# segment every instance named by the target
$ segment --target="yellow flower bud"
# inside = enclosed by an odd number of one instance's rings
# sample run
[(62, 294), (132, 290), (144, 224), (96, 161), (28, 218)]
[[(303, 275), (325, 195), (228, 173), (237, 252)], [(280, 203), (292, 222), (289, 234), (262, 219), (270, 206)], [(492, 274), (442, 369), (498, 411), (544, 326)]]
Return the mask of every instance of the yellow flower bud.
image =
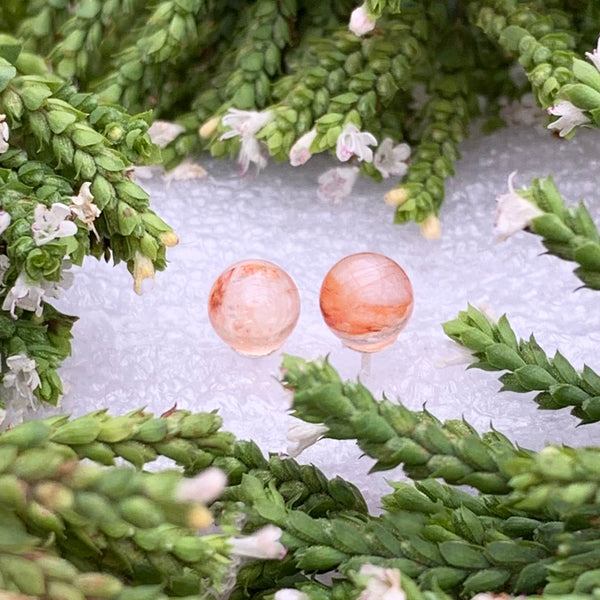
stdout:
[(189, 511), (188, 516), (188, 526), (194, 529), (205, 529), (212, 525), (213, 521), (213, 516), (211, 512), (205, 507), (201, 505), (196, 505)]
[(142, 284), (144, 279), (154, 279), (155, 275), (155, 270), (152, 261), (147, 257), (143, 255), (138, 251), (136, 251), (134, 259), (133, 271), (134, 285), (134, 290), (136, 294), (141, 295), (143, 294), (142, 289)]
[(199, 136), (203, 138), (208, 138), (212, 136), (215, 132), (218, 126), (220, 121), (220, 117), (213, 117), (204, 123), (199, 129)]
[(385, 194), (384, 199), (386, 204), (393, 206), (398, 206), (404, 203), (409, 197), (409, 193), (404, 187), (400, 187), (391, 190)]
[(427, 240), (431, 240), (438, 239), (441, 235), (441, 225), (439, 220), (434, 214), (430, 214), (421, 225), (421, 231), (423, 235)]
[(172, 230), (159, 234), (159, 238), (162, 243), (167, 247), (173, 247), (177, 245), (179, 241), (177, 234)]

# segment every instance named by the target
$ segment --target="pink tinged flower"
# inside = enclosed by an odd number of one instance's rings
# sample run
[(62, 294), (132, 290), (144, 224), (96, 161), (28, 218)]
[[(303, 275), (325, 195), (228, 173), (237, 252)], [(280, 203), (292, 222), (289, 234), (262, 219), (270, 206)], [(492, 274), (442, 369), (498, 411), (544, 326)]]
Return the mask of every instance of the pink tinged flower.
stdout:
[(25, 354), (21, 353), (20, 354), (11, 356), (6, 359), (6, 364), (8, 371), (4, 374), (3, 385), (6, 389), (13, 388), (17, 395), (30, 402), (34, 401), (33, 391), (41, 384), (39, 376), (36, 370), (36, 365), (35, 360), (28, 358)]
[(411, 152), (410, 145), (403, 143), (394, 146), (392, 138), (385, 138), (376, 151), (373, 162), (375, 167), (379, 170), (383, 178), (387, 178), (391, 176), (402, 177), (406, 172), (408, 167), (407, 162), (410, 157)]
[(585, 54), (588, 59), (593, 63), (596, 68), (600, 71), (600, 38), (599, 36), (596, 49), (591, 52), (586, 52)]
[(10, 130), (7, 122), (6, 121), (6, 114), (0, 114), (0, 154), (5, 153), (9, 148), (8, 142), (10, 134)]
[(369, 17), (366, 6), (366, 2), (352, 12), (349, 24), (349, 28), (351, 32), (358, 36), (362, 36), (374, 29), (376, 22), (374, 18)]
[(77, 231), (77, 225), (72, 221), (68, 220), (71, 214), (71, 208), (62, 203), (54, 203), (49, 209), (41, 203), (37, 205), (34, 211), (34, 222), (32, 226), (33, 237), (35, 242), (38, 246), (44, 245), (57, 238), (65, 237), (74, 235)]
[(232, 538), (229, 540), (232, 546), (231, 553), (236, 556), (263, 559), (277, 559), (281, 560), (286, 555), (287, 549), (279, 542), (282, 532), (281, 528), (271, 525), (267, 525), (249, 536), (236, 538)]
[(317, 194), (320, 200), (338, 202), (349, 196), (358, 177), (359, 171), (358, 167), (339, 167), (330, 169), (321, 175), (318, 180), (319, 185)]
[(314, 444), (329, 431), (327, 426), (323, 424), (315, 424), (302, 422), (300, 424), (289, 426), (286, 437), (291, 443), (288, 447), (287, 454), (292, 457), (296, 457), (307, 448)]
[(165, 147), (171, 142), (176, 139), (179, 135), (185, 131), (184, 127), (178, 124), (161, 120), (157, 120), (152, 123), (147, 132), (152, 142), (157, 145), (161, 149)]
[(569, 101), (563, 101), (547, 109), (548, 114), (561, 117), (547, 126), (548, 129), (558, 130), (560, 137), (564, 137), (570, 133), (574, 128), (585, 123), (589, 122), (589, 118), (584, 114), (583, 110), (575, 106)]
[(299, 166), (305, 164), (310, 159), (312, 155), (310, 151), (310, 148), (315, 139), (317, 134), (316, 130), (313, 129), (302, 136), (296, 141), (290, 150), (289, 155), (291, 166)]
[(378, 144), (376, 139), (370, 132), (362, 132), (352, 123), (346, 125), (338, 137), (336, 145), (336, 154), (338, 159), (342, 162), (346, 162), (353, 156), (357, 156), (360, 161), (373, 162), (373, 153), (369, 146)]
[(274, 600), (310, 600), (310, 597), (305, 593), (295, 589), (289, 588), (284, 588), (276, 592), (274, 596)]
[(37, 283), (29, 283), (23, 270), (20, 274), (12, 287), (7, 294), (2, 305), (2, 309), (9, 312), (13, 318), (16, 318), (15, 311), (16, 307), (33, 312), (39, 317), (42, 313), (41, 301), (44, 295), (45, 291), (41, 284)]
[(508, 179), (508, 184), (509, 192), (497, 197), (497, 210), (494, 224), (494, 228), (496, 235), (496, 241), (503, 241), (512, 235), (528, 227), (533, 219), (543, 214), (540, 209), (517, 193), (515, 191), (512, 183), (517, 171), (511, 173)]
[(100, 239), (94, 224), (95, 219), (99, 217), (101, 212), (97, 205), (94, 204), (94, 197), (90, 190), (91, 182), (84, 182), (81, 186), (78, 195), (71, 197), (71, 214), (81, 221), (87, 226), (88, 230), (93, 232), (98, 240)]
[(222, 124), (230, 128), (230, 130), (221, 135), (219, 139), (222, 140), (232, 138), (238, 135), (242, 137), (249, 136), (254, 136), (261, 129), (272, 119), (273, 115), (270, 111), (261, 111), (263, 112), (240, 110), (241, 109), (230, 108), (222, 119)]
[(357, 600), (406, 600), (406, 595), (404, 591), (401, 587), (401, 577), (399, 569), (383, 568), (367, 563), (361, 567), (359, 574), (366, 582), (365, 588)]
[(215, 467), (211, 467), (206, 469), (198, 475), (192, 478), (187, 478), (182, 480), (177, 487), (175, 494), (178, 501), (185, 502), (194, 502), (206, 504), (211, 502), (218, 498), (227, 484), (227, 475), (220, 469)]
[(7, 212), (3, 210), (0, 210), (0, 234), (1, 234), (7, 229), (10, 224), (11, 220), (11, 215)]

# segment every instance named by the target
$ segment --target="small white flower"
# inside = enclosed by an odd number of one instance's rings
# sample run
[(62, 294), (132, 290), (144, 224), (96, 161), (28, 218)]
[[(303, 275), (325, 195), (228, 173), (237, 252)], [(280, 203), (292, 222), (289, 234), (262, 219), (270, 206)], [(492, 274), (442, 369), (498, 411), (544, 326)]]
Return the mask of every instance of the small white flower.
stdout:
[(0, 154), (5, 153), (9, 148), (8, 142), (10, 134), (10, 130), (7, 122), (6, 121), (6, 114), (0, 114)]
[(287, 454), (292, 457), (296, 457), (307, 448), (314, 444), (324, 435), (329, 431), (327, 426), (323, 424), (315, 424), (303, 422), (289, 427), (286, 436), (291, 443), (288, 447)]
[(291, 166), (299, 166), (305, 164), (310, 159), (312, 155), (310, 151), (311, 146), (316, 137), (317, 133), (315, 129), (313, 129), (300, 137), (294, 144), (290, 150), (289, 155)]
[(37, 205), (34, 211), (34, 222), (31, 227), (36, 245), (41, 246), (57, 238), (65, 237), (74, 235), (77, 231), (77, 225), (68, 219), (71, 214), (71, 208), (62, 203), (54, 203), (49, 209), (41, 203)]
[(320, 200), (338, 202), (347, 197), (351, 192), (358, 177), (359, 171), (358, 167), (339, 167), (330, 169), (321, 175), (318, 180), (319, 186), (317, 193)]
[(99, 217), (101, 212), (97, 205), (94, 204), (94, 197), (90, 190), (91, 182), (84, 182), (81, 186), (78, 195), (71, 197), (71, 213), (86, 225), (89, 231), (93, 232), (98, 240), (100, 239), (94, 224), (95, 219)]
[(229, 540), (232, 545), (231, 553), (237, 556), (264, 559), (281, 559), (286, 555), (287, 550), (279, 541), (282, 533), (281, 529), (272, 525), (267, 525), (249, 536), (237, 538), (232, 538)]
[(4, 388), (8, 389), (13, 388), (20, 400), (25, 400), (31, 404), (33, 403), (34, 399), (33, 391), (41, 384), (39, 376), (36, 370), (36, 365), (35, 360), (28, 358), (25, 354), (21, 353), (8, 357), (6, 360), (8, 371), (4, 374), (3, 383)]
[(3, 210), (0, 210), (0, 235), (7, 229), (11, 222), (11, 215), (7, 212)]
[(365, 3), (352, 11), (349, 24), (349, 28), (351, 32), (358, 36), (362, 36), (374, 29), (376, 22), (376, 20), (369, 17), (367, 10), (366, 3)]
[(143, 295), (142, 284), (145, 279), (153, 279), (153, 284), (152, 289), (154, 288), (155, 270), (151, 259), (144, 255), (140, 252), (136, 250), (134, 257), (133, 273), (134, 283), (134, 290), (136, 294)]
[(596, 49), (591, 52), (586, 52), (585, 54), (588, 59), (593, 63), (596, 68), (600, 71), (600, 38), (599, 36)]
[(574, 105), (569, 101), (563, 101), (547, 109), (548, 114), (561, 117), (547, 125), (547, 129), (551, 129), (558, 130), (560, 137), (564, 137), (570, 133), (574, 128), (582, 124), (589, 122), (589, 119), (582, 110)]
[(348, 161), (351, 157), (356, 155), (358, 159), (367, 162), (372, 162), (373, 158), (373, 153), (369, 146), (372, 145), (377, 145), (377, 140), (370, 132), (362, 132), (353, 124), (349, 123), (344, 128), (338, 137), (336, 145), (336, 154), (338, 159), (342, 162)]
[(513, 184), (513, 180), (517, 171), (511, 173), (508, 179), (508, 184), (509, 192), (501, 195), (497, 197), (497, 209), (494, 227), (496, 234), (496, 241), (503, 241), (512, 235), (528, 227), (533, 219), (543, 214), (541, 210), (533, 204), (514, 191)]
[(184, 127), (178, 124), (161, 120), (157, 120), (152, 123), (147, 132), (152, 142), (162, 149), (175, 139), (186, 130)]
[(359, 574), (367, 579), (366, 587), (358, 598), (358, 600), (406, 600), (406, 596), (400, 584), (401, 580), (400, 572), (398, 569), (384, 568), (367, 563), (360, 568)]
[(240, 174), (244, 175), (247, 173), (250, 163), (256, 164), (257, 172), (259, 171), (267, 165), (267, 159), (264, 154), (258, 141), (252, 136), (243, 136), (238, 161), (240, 168)]
[(194, 502), (207, 504), (219, 497), (227, 483), (227, 475), (220, 469), (215, 467), (211, 467), (206, 469), (196, 476), (192, 478), (185, 478), (181, 480), (175, 492), (176, 499), (181, 502)]
[(26, 273), (22, 271), (12, 287), (7, 294), (2, 305), (2, 309), (9, 312), (13, 318), (17, 318), (14, 311), (17, 307), (34, 312), (39, 317), (42, 313), (41, 301), (44, 295), (44, 289), (40, 283), (28, 283)]
[(222, 124), (231, 128), (231, 129), (220, 136), (220, 140), (232, 138), (238, 135), (242, 137), (249, 136), (253, 136), (269, 122), (273, 116), (270, 111), (261, 111), (263, 112), (240, 110), (241, 109), (230, 108), (222, 119)]
[(410, 145), (403, 143), (394, 146), (392, 138), (385, 138), (376, 151), (374, 158), (374, 166), (381, 172), (383, 179), (392, 176), (402, 177), (406, 172), (408, 167), (407, 162), (410, 157), (411, 152)]
[(276, 592), (274, 596), (274, 600), (310, 600), (308, 595), (298, 590), (290, 588), (286, 588), (280, 590)]
[(238, 162), (240, 166), (242, 176), (246, 173), (251, 162), (257, 165), (257, 171), (263, 168), (267, 165), (267, 160), (262, 151), (259, 143), (254, 136), (272, 119), (273, 115), (270, 111), (249, 111), (230, 108), (227, 113), (222, 119), (222, 123), (231, 129), (220, 136), (220, 140), (232, 138), (237, 136), (241, 136), (241, 147)]

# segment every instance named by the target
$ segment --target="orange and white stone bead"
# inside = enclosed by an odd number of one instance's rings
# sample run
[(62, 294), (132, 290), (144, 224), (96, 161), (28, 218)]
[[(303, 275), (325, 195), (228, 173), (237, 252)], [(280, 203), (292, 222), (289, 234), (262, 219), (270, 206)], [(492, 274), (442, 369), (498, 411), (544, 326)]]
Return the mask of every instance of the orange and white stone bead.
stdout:
[(383, 255), (371, 252), (365, 252), (348, 256), (336, 263), (325, 276), (320, 293), (320, 306), (323, 317), (327, 325), (342, 341), (347, 347), (362, 352), (377, 352), (389, 346), (395, 342), (400, 332), (406, 325), (412, 313), (414, 302), (412, 285), (405, 271), (393, 260)]
[(295, 283), (285, 271), (273, 263), (259, 259), (250, 259), (238, 262), (226, 269), (217, 279), (210, 290), (208, 304), (208, 317), (215, 331), (228, 345), (241, 354), (252, 356), (265, 356), (281, 348), (295, 327), (300, 313), (300, 297)]

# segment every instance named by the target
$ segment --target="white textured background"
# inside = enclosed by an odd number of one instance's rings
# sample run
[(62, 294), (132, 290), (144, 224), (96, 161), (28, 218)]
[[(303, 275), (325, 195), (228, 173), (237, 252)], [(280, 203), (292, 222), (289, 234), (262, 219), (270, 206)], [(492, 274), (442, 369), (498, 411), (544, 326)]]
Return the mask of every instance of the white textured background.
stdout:
[[(412, 409), (427, 408), (442, 419), (464, 416), (481, 432), (492, 424), (523, 446), (538, 448), (548, 441), (578, 445), (598, 444), (600, 425), (578, 427), (568, 411), (546, 412), (536, 410), (531, 394), (498, 393), (497, 374), (465, 369), (464, 365), (440, 368), (435, 363), (453, 352), (439, 324), (453, 318), (471, 302), (501, 315), (505, 311), (520, 338), (533, 332), (548, 354), (559, 348), (580, 369), (585, 362), (600, 371), (600, 294), (581, 289), (570, 264), (542, 254), (543, 248), (537, 236), (521, 233), (501, 244), (493, 243), (495, 196), (506, 191), (508, 173), (517, 169), (516, 187), (528, 186), (533, 177), (552, 174), (569, 204), (584, 198), (598, 224), (599, 216), (600, 133), (583, 130), (570, 142), (532, 128), (511, 128), (487, 137), (475, 136), (462, 145), (463, 156), (449, 185), (441, 216), (444, 234), (439, 241), (425, 241), (416, 225), (393, 226), (393, 209), (383, 203), (383, 193), (394, 184), (359, 180), (351, 197), (339, 204), (328, 204), (316, 199), (317, 177), (334, 163), (330, 157), (316, 156), (302, 168), (271, 164), (258, 176), (238, 177), (236, 164), (206, 160), (207, 178), (167, 185), (160, 178), (141, 182), (152, 193), (152, 206), (180, 235), (180, 246), (169, 250), (170, 267), (157, 275), (155, 289), (140, 298), (133, 293), (131, 278), (124, 265), (113, 267), (89, 258), (57, 308), (81, 316), (74, 328), (73, 357), (65, 363), (61, 375), (71, 385), (62, 409), (77, 415), (107, 406), (114, 415), (142, 406), (158, 414), (177, 403), (179, 408), (202, 411), (218, 408), (226, 429), (245, 439), (252, 438), (266, 451), (285, 451), (288, 399), (276, 380), (281, 353), (258, 359), (241, 357), (223, 343), (211, 329), (205, 308), (212, 281), (231, 263), (253, 256), (273, 261), (288, 271), (299, 287), (303, 308), (295, 331), (281, 351), (311, 359), (330, 353), (331, 361), (345, 378), (356, 378), (360, 369), (360, 355), (344, 348), (323, 323), (317, 304), (322, 278), (336, 261), (360, 250), (381, 252), (400, 263), (411, 278), (415, 295), (414, 315), (394, 346), (373, 356), (371, 374), (362, 378), (378, 397), (384, 390), (389, 399), (399, 398)], [(402, 471), (366, 476), (371, 463), (352, 443), (323, 440), (303, 454), (299, 460), (317, 464), (328, 475), (340, 474), (360, 485), (374, 508), (380, 495), (388, 491), (385, 478), (399, 478)]]

